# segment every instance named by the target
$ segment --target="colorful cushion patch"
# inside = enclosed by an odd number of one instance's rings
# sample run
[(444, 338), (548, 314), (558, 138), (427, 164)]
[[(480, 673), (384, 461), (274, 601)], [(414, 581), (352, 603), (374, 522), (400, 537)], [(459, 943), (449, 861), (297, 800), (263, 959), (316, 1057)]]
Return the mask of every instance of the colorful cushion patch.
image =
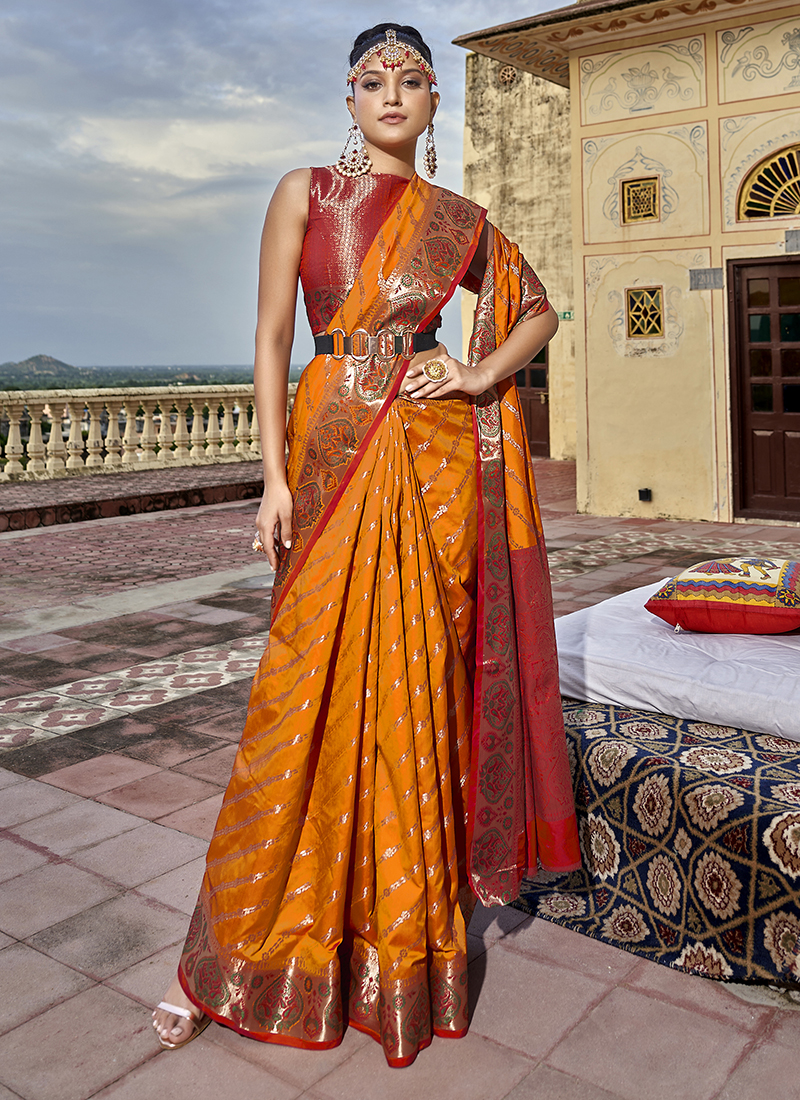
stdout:
[(800, 562), (749, 557), (723, 558), (702, 562), (687, 569), (666, 583), (645, 604), (645, 608), (671, 625), (696, 632), (717, 633), (768, 634), (789, 632), (800, 627)]

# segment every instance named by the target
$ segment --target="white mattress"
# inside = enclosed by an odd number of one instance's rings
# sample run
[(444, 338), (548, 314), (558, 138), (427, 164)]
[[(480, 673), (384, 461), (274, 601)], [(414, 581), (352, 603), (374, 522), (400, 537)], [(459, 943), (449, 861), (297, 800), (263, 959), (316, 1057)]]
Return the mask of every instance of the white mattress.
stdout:
[(644, 609), (644, 603), (662, 585), (663, 581), (628, 592), (555, 620), (562, 694), (576, 699), (610, 703), (789, 738), (800, 742), (800, 635), (715, 635), (683, 631), (676, 634), (673, 628)]

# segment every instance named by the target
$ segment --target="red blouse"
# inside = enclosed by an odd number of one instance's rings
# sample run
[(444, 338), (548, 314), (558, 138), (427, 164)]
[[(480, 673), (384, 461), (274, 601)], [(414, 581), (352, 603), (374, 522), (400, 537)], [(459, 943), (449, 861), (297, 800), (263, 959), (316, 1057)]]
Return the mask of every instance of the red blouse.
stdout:
[[(342, 176), (331, 167), (311, 168), (308, 221), (300, 262), (300, 275), (309, 323), (314, 334), (323, 333), (349, 292), (371, 244), (392, 208), (400, 199), (408, 183), (405, 178), (388, 174), (372, 174), (351, 178)], [(435, 331), (442, 323), (438, 314), (426, 327), (425, 331)]]

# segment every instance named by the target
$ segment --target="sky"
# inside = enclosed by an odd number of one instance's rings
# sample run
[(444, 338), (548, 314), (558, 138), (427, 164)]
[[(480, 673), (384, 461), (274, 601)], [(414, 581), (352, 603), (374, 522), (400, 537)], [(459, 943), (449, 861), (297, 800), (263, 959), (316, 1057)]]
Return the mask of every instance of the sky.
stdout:
[[(44, 353), (75, 365), (245, 364), (252, 360), (259, 238), (265, 210), (277, 180), (292, 167), (335, 163), (350, 124), (344, 103), (347, 56), (356, 33), (384, 19), (416, 25), (432, 48), (443, 103), (435, 120), (439, 166), (436, 182), (460, 192), (465, 50), (450, 44), (454, 36), (560, 6), (549, 0), (447, 0), (403, 0), (402, 12), (365, 0), (0, 0), (0, 363)], [(305, 319), (298, 326), (292, 360), (300, 363), (314, 354)], [(444, 338), (454, 347), (461, 345), (457, 300), (448, 307)]]

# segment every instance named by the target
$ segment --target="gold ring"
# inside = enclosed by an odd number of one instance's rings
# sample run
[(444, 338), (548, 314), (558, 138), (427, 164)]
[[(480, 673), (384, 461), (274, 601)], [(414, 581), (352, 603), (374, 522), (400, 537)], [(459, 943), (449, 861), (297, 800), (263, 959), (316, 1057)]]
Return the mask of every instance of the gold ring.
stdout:
[(422, 372), (429, 381), (438, 382), (445, 380), (448, 376), (449, 371), (447, 365), (440, 360), (433, 359), (425, 362), (422, 367)]
[(253, 540), (252, 545), (252, 549), (257, 552), (266, 552), (262, 541), (259, 533), (257, 532)]

